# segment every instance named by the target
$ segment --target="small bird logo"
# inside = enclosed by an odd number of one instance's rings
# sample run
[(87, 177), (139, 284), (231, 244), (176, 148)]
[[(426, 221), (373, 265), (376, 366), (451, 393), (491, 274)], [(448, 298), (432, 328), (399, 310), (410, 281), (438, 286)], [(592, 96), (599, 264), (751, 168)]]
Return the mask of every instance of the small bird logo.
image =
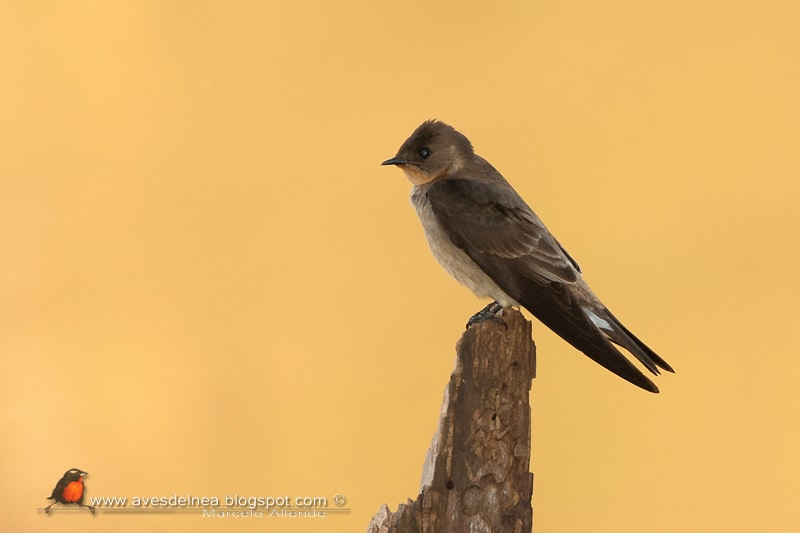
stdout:
[(88, 475), (87, 472), (74, 468), (67, 471), (58, 482), (53, 490), (52, 494), (48, 499), (55, 500), (44, 509), (45, 513), (49, 513), (49, 509), (56, 503), (69, 504), (76, 504), (82, 507), (86, 507), (94, 514), (96, 509), (91, 506), (83, 504), (84, 490), (83, 478)]

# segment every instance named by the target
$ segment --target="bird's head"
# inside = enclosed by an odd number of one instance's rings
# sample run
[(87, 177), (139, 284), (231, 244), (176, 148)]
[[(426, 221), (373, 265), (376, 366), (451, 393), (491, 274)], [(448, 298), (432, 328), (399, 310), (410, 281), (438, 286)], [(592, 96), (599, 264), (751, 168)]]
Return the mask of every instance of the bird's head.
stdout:
[(474, 153), (471, 143), (465, 136), (450, 126), (442, 122), (434, 120), (428, 120), (419, 126), (403, 144), (398, 151), (396, 156), (383, 162), (382, 165), (396, 165), (402, 169), (413, 185), (420, 185), (430, 182), (438, 178), (452, 174), (462, 167)]
[(63, 476), (70, 481), (77, 481), (88, 475), (87, 473), (79, 469), (74, 468), (67, 471)]

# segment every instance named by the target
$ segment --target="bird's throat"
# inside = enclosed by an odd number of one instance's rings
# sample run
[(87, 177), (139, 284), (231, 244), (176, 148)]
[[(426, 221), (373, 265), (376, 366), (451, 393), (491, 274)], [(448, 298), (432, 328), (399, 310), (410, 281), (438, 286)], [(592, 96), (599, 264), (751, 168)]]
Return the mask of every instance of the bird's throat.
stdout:
[(402, 169), (405, 174), (410, 182), (414, 185), (422, 185), (429, 182), (434, 180), (436, 176), (431, 175), (426, 173), (422, 171), (417, 167), (412, 165), (403, 165)]

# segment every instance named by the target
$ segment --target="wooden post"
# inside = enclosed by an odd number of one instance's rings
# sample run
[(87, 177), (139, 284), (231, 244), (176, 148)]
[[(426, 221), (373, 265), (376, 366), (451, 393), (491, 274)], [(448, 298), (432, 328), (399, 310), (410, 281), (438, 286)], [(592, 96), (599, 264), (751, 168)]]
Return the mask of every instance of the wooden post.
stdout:
[(515, 309), (505, 309), (499, 315), (509, 328), (494, 321), (486, 321), (468, 328), (457, 343), (456, 365), (444, 395), (439, 425), (424, 463), (420, 493), (416, 500), (401, 504), (394, 513), (384, 504), (370, 522), (367, 533), (506, 532), (527, 533), (532, 530), (532, 499), (533, 475), (530, 471), (531, 418), (529, 393), (535, 373), (535, 346), (531, 336), (531, 324)]

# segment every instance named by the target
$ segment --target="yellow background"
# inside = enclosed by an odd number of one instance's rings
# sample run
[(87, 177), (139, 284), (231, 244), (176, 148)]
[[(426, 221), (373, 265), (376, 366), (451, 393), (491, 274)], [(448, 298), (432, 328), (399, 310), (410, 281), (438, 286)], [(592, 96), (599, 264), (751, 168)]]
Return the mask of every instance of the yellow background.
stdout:
[[(363, 531), (378, 507), (414, 497), (464, 320), (485, 304), (449, 278), (432, 259), (407, 196), (410, 186), (398, 169), (380, 167), (419, 123), (432, 116), (453, 124), (514, 184), (583, 268), (589, 282), (615, 314), (677, 369), (657, 380), (663, 394), (649, 395), (613, 376), (534, 322), (539, 361), (533, 393), (534, 530), (538, 533), (589, 531), (629, 532), (788, 531), (800, 529), (797, 308), (800, 291), (800, 6), (797, 2), (689, 2), (195, 2), (0, 2), (0, 358), (0, 507), (4, 531)], [(95, 496), (345, 495), (350, 513), (314, 521), (298, 519), (215, 520), (187, 514), (37, 513), (61, 474), (73, 466), (89, 471), (87, 494)]]

